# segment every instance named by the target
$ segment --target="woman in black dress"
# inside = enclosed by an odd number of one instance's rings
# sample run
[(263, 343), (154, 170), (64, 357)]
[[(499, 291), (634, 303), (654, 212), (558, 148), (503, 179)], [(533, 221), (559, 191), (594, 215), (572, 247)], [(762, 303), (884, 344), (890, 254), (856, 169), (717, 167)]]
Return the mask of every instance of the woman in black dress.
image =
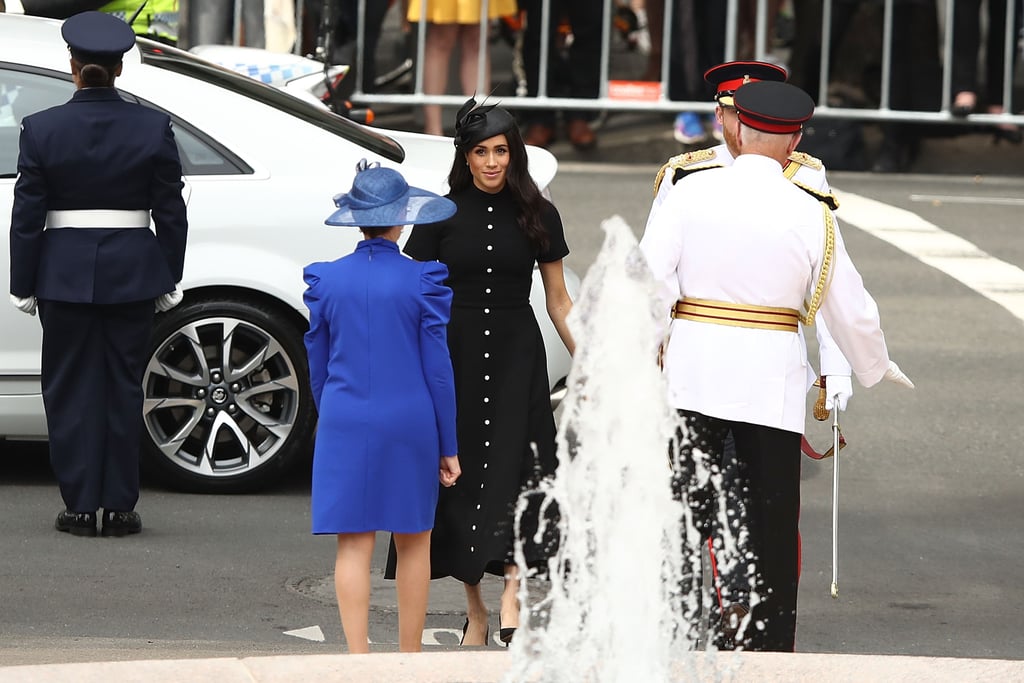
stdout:
[[(439, 260), (449, 267), (448, 285), (454, 294), (448, 341), (455, 372), (458, 436), (462, 473), (458, 486), (440, 491), (431, 550), (432, 578), (451, 576), (465, 583), (468, 606), (463, 641), (465, 645), (485, 645), (488, 637), (488, 612), (478, 583), (485, 572), (505, 577), (499, 617), (499, 636), (507, 644), (519, 623), (518, 574), (513, 558), (515, 506), (519, 495), (555, 470), (555, 425), (551, 409), (543, 339), (529, 301), (534, 263), (538, 264), (544, 286), (548, 315), (571, 354), (574, 345), (564, 319), (573, 306), (564, 283), (562, 259), (568, 254), (559, 213), (542, 195), (529, 174), (525, 145), (515, 121), (507, 111), (494, 106), (477, 106), (472, 98), (459, 110), (455, 137), (456, 155), (447, 181), (458, 212), (445, 222), (414, 227), (404, 251), (417, 260)], [(551, 551), (550, 542), (531, 543), (538, 517), (535, 510), (523, 518), (520, 537), (528, 542), (524, 549), (528, 565), (540, 564)]]

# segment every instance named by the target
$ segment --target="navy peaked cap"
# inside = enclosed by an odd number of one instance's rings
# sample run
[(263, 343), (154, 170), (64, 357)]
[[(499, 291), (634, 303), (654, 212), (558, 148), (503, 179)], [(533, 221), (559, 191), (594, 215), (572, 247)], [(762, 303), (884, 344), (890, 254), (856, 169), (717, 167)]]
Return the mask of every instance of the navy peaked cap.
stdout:
[(62, 36), (76, 59), (85, 63), (111, 64), (120, 61), (124, 53), (131, 49), (135, 42), (136, 36), (131, 27), (124, 21), (110, 14), (96, 11), (88, 11), (74, 15), (65, 21), (61, 30)]

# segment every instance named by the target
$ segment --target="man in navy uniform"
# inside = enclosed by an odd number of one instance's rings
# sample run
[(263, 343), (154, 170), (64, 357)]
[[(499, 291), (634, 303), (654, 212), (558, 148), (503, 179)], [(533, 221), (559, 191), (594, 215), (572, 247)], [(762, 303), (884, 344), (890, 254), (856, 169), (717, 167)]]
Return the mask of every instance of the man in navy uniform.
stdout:
[[(735, 439), (736, 467), (747, 488), (745, 524), (751, 556), (724, 568), (723, 585), (736, 585), (735, 572), (741, 572), (750, 583), (751, 611), (740, 627), (735, 643), (744, 649), (786, 651), (794, 650), (799, 559), (800, 441), (805, 419), (806, 349), (799, 337), (800, 324), (810, 324), (819, 310), (861, 385), (871, 386), (884, 379), (913, 386), (888, 355), (877, 308), (847, 252), (830, 206), (793, 185), (783, 172), (789, 157), (799, 142), (803, 123), (813, 115), (813, 100), (799, 88), (782, 82), (763, 81), (738, 88), (735, 94), (737, 159), (729, 166), (690, 174), (676, 182), (639, 243), (673, 318), (663, 360), (671, 405), (678, 410), (689, 437), (681, 443), (673, 484), (691, 522), (699, 528), (718, 515), (729, 515), (734, 503), (707, 473), (723, 466), (724, 439), (730, 431)], [(686, 565), (692, 567), (701, 550), (698, 534), (687, 534)], [(694, 601), (686, 602), (691, 619)]]
[(121, 536), (141, 531), (141, 518), (134, 510), (139, 494), (139, 452), (142, 423), (142, 377), (148, 353), (155, 310), (167, 310), (179, 302), (187, 229), (181, 166), (168, 115), (121, 99), (113, 82), (121, 74), (123, 54), (133, 47), (136, 35), (124, 21), (100, 12), (84, 12), (68, 19), (61, 30), (71, 55), (71, 70), (77, 90), (69, 102), (23, 119), (11, 227), (11, 300), (19, 309), (34, 316), (37, 306), (42, 326), (41, 380), (49, 434), (51, 461), (66, 507), (56, 518), (57, 530), (83, 536), (97, 535), (97, 510), (103, 508), (103, 536)]

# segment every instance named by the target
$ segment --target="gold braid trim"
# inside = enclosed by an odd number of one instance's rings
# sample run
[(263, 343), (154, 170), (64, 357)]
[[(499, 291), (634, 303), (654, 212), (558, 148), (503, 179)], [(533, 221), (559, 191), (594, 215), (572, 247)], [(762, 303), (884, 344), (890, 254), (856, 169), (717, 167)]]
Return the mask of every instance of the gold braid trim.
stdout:
[(803, 152), (793, 151), (788, 158), (791, 161), (801, 165), (809, 167), (815, 170), (819, 170), (823, 169), (823, 162), (819, 159)]
[(705, 148), (707, 149), (696, 150), (677, 155), (672, 157), (661, 167), (656, 176), (654, 184), (653, 193), (655, 197), (658, 195), (659, 188), (666, 173), (670, 168), (673, 169), (673, 178), (675, 170), (681, 170), (691, 165), (707, 162), (716, 158), (716, 153), (713, 148)]
[(790, 178), (792, 184), (799, 188), (813, 197), (818, 201), (826, 203), (834, 211), (839, 208), (839, 202), (833, 193), (827, 193), (813, 188), (799, 181)]
[(663, 179), (665, 174), (672, 164), (672, 159), (661, 167), (656, 176), (653, 189), (653, 196), (657, 197)]
[(809, 303), (805, 302), (807, 313), (800, 318), (804, 325), (813, 326), (815, 316), (827, 291), (831, 281), (831, 271), (834, 258), (835, 242), (835, 231), (834, 220), (830, 208), (826, 202), (821, 202), (824, 220), (825, 234), (825, 241), (822, 266)]

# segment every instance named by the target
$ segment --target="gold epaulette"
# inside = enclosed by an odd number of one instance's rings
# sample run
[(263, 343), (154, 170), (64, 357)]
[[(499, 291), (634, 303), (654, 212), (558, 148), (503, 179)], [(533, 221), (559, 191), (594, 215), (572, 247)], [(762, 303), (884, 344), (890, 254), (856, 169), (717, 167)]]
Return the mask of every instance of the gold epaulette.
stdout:
[(833, 212), (839, 208), (839, 203), (834, 194), (822, 192), (795, 180), (790, 179), (793, 184), (813, 197), (817, 200), (827, 205)]
[(688, 152), (671, 157), (661, 168), (657, 174), (654, 185), (654, 196), (657, 196), (659, 188), (668, 169), (673, 169), (673, 183), (677, 180), (675, 171), (685, 170), (690, 166), (707, 162), (716, 158), (716, 151), (712, 148), (707, 148)]
[(789, 155), (788, 159), (793, 162), (817, 170), (823, 170), (823, 163), (821, 160), (803, 152), (795, 151)]

